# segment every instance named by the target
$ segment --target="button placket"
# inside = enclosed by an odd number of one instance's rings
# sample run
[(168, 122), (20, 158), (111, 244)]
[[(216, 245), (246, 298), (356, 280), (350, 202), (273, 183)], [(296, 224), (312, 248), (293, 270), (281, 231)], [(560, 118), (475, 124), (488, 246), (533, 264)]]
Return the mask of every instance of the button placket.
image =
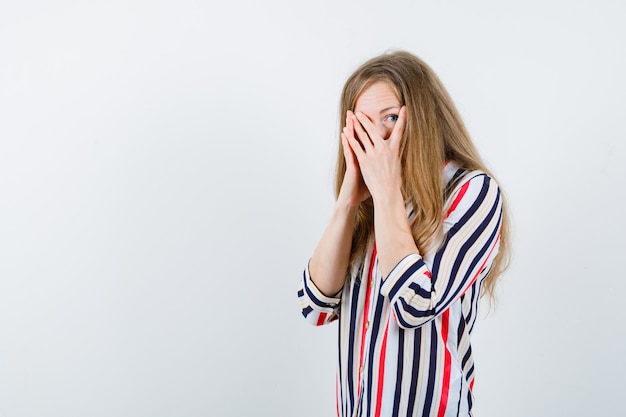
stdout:
[(359, 364), (357, 379), (358, 377), (358, 390), (357, 394), (359, 401), (359, 405), (362, 398), (365, 387), (364, 386), (364, 374), (367, 362), (368, 353), (369, 349), (367, 348), (371, 342), (371, 318), (375, 309), (372, 305), (373, 300), (376, 298), (373, 293), (375, 284), (376, 247), (374, 246), (372, 256), (370, 261), (369, 274), (366, 281), (365, 290), (365, 297), (362, 321), (362, 328)]

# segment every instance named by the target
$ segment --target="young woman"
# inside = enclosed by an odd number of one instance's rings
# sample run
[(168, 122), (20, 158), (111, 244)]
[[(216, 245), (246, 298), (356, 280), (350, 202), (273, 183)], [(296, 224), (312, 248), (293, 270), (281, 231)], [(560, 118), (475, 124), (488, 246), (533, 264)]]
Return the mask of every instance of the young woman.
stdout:
[(303, 316), (317, 326), (339, 320), (339, 361), (337, 377), (337, 412), (339, 416), (468, 416), (472, 413), (474, 369), (470, 339), (481, 295), (493, 296), (495, 281), (506, 267), (508, 256), (508, 232), (505, 203), (498, 185), (481, 160), (448, 93), (432, 70), (420, 59), (406, 52), (394, 52), (375, 57), (358, 68), (346, 82), (341, 97), (341, 144), (337, 163), (336, 202), (331, 219), (305, 270), (298, 294)]

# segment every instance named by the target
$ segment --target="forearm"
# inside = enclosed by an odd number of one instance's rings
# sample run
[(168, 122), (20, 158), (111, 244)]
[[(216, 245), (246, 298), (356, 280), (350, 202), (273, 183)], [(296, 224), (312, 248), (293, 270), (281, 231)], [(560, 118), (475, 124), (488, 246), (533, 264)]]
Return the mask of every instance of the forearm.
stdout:
[(394, 267), (404, 258), (408, 255), (414, 253), (419, 253), (418, 249), (413, 238), (403, 198), (399, 189), (374, 200), (374, 224), (379, 265), (383, 277), (387, 277)]
[(309, 270), (311, 279), (322, 293), (328, 296), (333, 296), (341, 290), (344, 284), (349, 264), (353, 231), (357, 208), (337, 201), (332, 217), (309, 263)]

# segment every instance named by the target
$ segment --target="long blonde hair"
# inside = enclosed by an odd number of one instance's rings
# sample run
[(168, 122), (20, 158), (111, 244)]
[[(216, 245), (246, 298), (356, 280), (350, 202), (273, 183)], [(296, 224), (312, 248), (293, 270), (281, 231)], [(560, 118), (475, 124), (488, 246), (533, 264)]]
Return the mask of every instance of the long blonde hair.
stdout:
[[(437, 234), (442, 230), (445, 199), (442, 168), (447, 160), (454, 160), (463, 168), (469, 170), (480, 170), (493, 177), (482, 161), (452, 100), (442, 83), (430, 67), (416, 56), (404, 51), (395, 51), (370, 59), (358, 68), (347, 80), (342, 91), (340, 109), (340, 133), (345, 124), (346, 110), (354, 110), (358, 97), (371, 84), (378, 81), (387, 82), (395, 91), (398, 98), (407, 110), (405, 131), (400, 151), (402, 168), (402, 194), (411, 203), (415, 213), (412, 234), (418, 247), (422, 252), (435, 242)], [(508, 266), (510, 255), (508, 209), (503, 199), (500, 247), (489, 274), (483, 282), (483, 295), (488, 294), (493, 300), (496, 280)], [(358, 210), (353, 236), (351, 256), (351, 265), (363, 257), (374, 225), (373, 203), (371, 197), (362, 203)], [(335, 187), (337, 197), (342, 184), (346, 168), (342, 149), (339, 145)]]

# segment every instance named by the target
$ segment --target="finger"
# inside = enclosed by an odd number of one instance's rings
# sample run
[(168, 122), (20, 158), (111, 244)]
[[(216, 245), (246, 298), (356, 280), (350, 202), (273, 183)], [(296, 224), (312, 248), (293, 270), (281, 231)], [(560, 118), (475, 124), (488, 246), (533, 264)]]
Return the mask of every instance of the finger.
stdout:
[(361, 141), (357, 140), (354, 136), (349, 137), (347, 136), (346, 138), (351, 149), (357, 161), (360, 165), (360, 162), (365, 155), (365, 151), (361, 142)]
[(347, 129), (343, 128), (345, 129), (340, 133), (342, 147), (344, 154), (344, 155), (346, 158), (347, 159), (349, 147), (346, 135), (345, 134), (345, 130)]
[(341, 131), (346, 134), (347, 137), (353, 135), (353, 125), (352, 118), (353, 114), (350, 110), (346, 110), (346, 115), (345, 124)]
[(376, 142), (382, 142), (383, 139), (380, 137), (378, 132), (375, 126), (369, 119), (366, 115), (360, 112), (356, 112), (356, 116), (358, 120), (368, 135), (372, 143), (376, 146)]
[(342, 131), (342, 136), (343, 134), (346, 138), (347, 139), (354, 138), (354, 133), (352, 129), (348, 126), (345, 126)]
[(355, 115), (352, 120), (354, 127), (355, 135), (361, 143), (365, 152), (372, 151), (374, 145), (370, 137)]
[(353, 119), (354, 115), (349, 109), (347, 112), (346, 128), (347, 126), (348, 130), (348, 137), (353, 137), (355, 133), (354, 132), (354, 123)]
[(398, 119), (395, 124), (389, 139), (390, 144), (393, 144), (394, 146), (399, 145), (406, 127), (406, 106), (403, 106), (400, 110), (398, 115)]
[(341, 139), (344, 156), (347, 166), (356, 166), (356, 158), (348, 142), (348, 137), (342, 131), (341, 135)]
[(362, 150), (362, 146), (358, 140), (352, 135), (346, 126), (341, 133), (342, 141), (342, 145), (346, 144), (345, 145), (349, 151), (349, 153), (354, 159), (355, 163), (356, 161), (355, 147), (354, 149), (353, 144), (354, 143), (358, 144), (357, 149)]

